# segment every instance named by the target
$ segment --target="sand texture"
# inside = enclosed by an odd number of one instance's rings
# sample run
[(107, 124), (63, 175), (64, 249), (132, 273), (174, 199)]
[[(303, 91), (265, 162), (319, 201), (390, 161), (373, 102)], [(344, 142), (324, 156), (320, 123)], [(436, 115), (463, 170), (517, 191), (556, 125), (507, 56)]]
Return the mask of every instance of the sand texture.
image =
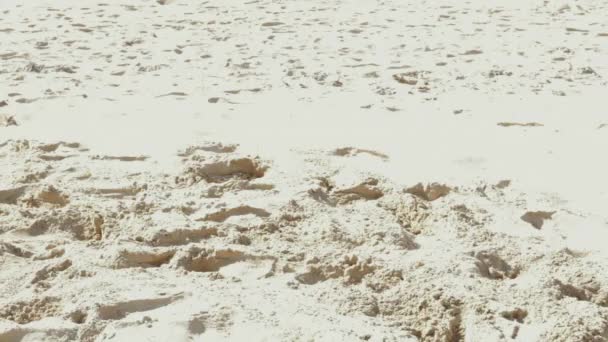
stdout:
[(608, 89), (608, 3), (604, 0), (559, 1), (271, 0), (131, 0), (0, 0), (0, 342), (127, 341), (480, 341), (608, 341)]

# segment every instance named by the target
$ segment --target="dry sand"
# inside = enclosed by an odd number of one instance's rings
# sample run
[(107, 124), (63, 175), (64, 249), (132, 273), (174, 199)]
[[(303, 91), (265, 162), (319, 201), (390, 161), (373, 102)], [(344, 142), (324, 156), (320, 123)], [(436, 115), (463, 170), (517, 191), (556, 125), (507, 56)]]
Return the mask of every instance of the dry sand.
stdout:
[(608, 3), (603, 0), (562, 1), (264, 0), (250, 1), (0, 0), (0, 342), (77, 341), (608, 341), (608, 164), (604, 155), (608, 148), (607, 86), (608, 70)]

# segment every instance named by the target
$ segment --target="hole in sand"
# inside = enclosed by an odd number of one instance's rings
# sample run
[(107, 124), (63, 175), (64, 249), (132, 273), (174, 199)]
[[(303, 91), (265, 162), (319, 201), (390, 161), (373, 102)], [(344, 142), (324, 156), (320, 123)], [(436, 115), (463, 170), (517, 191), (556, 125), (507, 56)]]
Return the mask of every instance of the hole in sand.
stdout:
[(529, 211), (520, 217), (523, 221), (528, 223), (532, 225), (535, 229), (541, 229), (543, 225), (545, 220), (550, 220), (555, 212), (555, 211), (550, 212), (544, 211)]
[(440, 198), (445, 196), (450, 193), (452, 189), (447, 186), (442, 184), (436, 183), (427, 184), (426, 186), (421, 183), (419, 183), (405, 190), (405, 192), (413, 195), (419, 198), (429, 201), (433, 201)]

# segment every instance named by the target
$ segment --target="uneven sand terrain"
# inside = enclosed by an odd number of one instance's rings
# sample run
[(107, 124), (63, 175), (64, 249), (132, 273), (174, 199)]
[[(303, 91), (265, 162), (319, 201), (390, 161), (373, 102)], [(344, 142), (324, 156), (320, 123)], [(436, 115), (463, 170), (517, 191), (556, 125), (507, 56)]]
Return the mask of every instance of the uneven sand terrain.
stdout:
[(0, 2), (0, 342), (108, 341), (608, 341), (608, 162), (604, 156), (608, 148), (608, 2), (597, 0), (568, 1), (258, 0), (246, 1), (4, 0)]

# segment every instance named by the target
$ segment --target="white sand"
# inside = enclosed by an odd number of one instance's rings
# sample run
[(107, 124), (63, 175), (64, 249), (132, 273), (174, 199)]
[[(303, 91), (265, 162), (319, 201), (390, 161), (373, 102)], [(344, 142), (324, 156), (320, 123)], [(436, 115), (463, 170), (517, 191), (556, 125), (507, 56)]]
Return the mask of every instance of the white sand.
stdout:
[(598, 0), (568, 1), (281, 1), (137, 1), (0, 0), (0, 342), (73, 341), (608, 341), (608, 193), (607, 145), (608, 3)]

